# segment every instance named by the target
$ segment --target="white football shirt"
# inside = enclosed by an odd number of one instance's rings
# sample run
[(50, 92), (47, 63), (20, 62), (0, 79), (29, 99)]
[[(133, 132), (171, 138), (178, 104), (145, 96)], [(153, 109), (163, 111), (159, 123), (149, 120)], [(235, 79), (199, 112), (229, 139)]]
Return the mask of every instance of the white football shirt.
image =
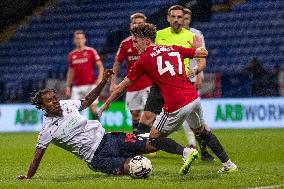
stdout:
[[(194, 28), (190, 28), (189, 30), (197, 36), (201, 38), (202, 42), (202, 47), (206, 48), (205, 47), (205, 42), (204, 37), (201, 31)], [(194, 58), (192, 59), (190, 59), (190, 68), (192, 69), (196, 67), (198, 63), (198, 61)], [(196, 82), (196, 76), (192, 78), (190, 78), (191, 82)], [(203, 72), (200, 73), (202, 78), (204, 77)]]
[(51, 142), (57, 146), (62, 148), (74, 154), (79, 158), (84, 160), (87, 162), (91, 162), (93, 156), (105, 133), (105, 131), (99, 121), (92, 120), (90, 121), (84, 116), (80, 114), (81, 100), (60, 100), (60, 105), (63, 111), (63, 117), (43, 117), (43, 129), (39, 134), (38, 139), (37, 148), (42, 149), (46, 149)]

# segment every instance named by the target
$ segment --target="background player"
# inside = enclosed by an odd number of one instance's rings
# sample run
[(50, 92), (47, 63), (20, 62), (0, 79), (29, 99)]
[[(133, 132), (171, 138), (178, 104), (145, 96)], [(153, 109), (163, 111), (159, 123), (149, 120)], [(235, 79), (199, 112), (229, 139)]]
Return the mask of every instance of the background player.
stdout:
[[(209, 131), (200, 123), (203, 119), (199, 98), (197, 92), (192, 84), (188, 82), (188, 78), (185, 72), (185, 67), (183, 63), (184, 58), (189, 58), (198, 57), (202, 58), (206, 57), (208, 53), (206, 49), (202, 48), (196, 49), (186, 48), (178, 46), (156, 46), (154, 43), (156, 32), (156, 28), (150, 24), (146, 24), (135, 27), (131, 31), (134, 39), (134, 43), (141, 55), (140, 59), (133, 65), (130, 72), (127, 76), (119, 85), (101, 108), (99, 114), (109, 107), (110, 103), (120, 96), (133, 82), (143, 75), (146, 74), (151, 77), (153, 82), (158, 86), (165, 101), (165, 103), (162, 111), (155, 121), (150, 133), (150, 144), (156, 148), (161, 149), (160, 144), (158, 139), (164, 136), (167, 136), (178, 129), (185, 120), (188, 124), (198, 135), (202, 135), (206, 140), (207, 144), (222, 162), (223, 165), (219, 172), (236, 171), (238, 167), (231, 161), (217, 138), (213, 133)], [(198, 152), (194, 149), (191, 148), (190, 157), (185, 163), (180, 172), (181, 175), (187, 173), (191, 163), (197, 158)], [(196, 70), (197, 74), (205, 68), (198, 64)], [(190, 114), (197, 114), (199, 119), (194, 119)], [(182, 154), (182, 151), (176, 153)]]
[[(99, 56), (97, 52), (94, 48), (88, 47), (86, 45), (86, 37), (84, 31), (79, 30), (74, 33), (74, 39), (75, 49), (69, 53), (68, 58), (68, 67), (66, 85), (65, 93), (68, 98), (70, 97), (74, 100), (79, 100), (86, 96), (102, 79), (104, 68)], [(96, 107), (98, 100), (97, 100), (89, 107), (93, 115), (94, 119), (98, 119)], [(98, 71), (98, 76), (96, 80), (94, 71), (94, 63), (97, 67)], [(71, 93), (71, 87), (73, 84), (72, 91)]]
[[(139, 121), (141, 114), (141, 110), (143, 110), (149, 93), (152, 82), (149, 77), (145, 75), (141, 78), (133, 83), (133, 85), (127, 89), (126, 98), (126, 108), (131, 112), (132, 118), (133, 133), (136, 133)], [(113, 91), (116, 86), (117, 78), (120, 68), (121, 63), (125, 60), (127, 65), (127, 73), (129, 73), (131, 67), (140, 57), (137, 50), (133, 45), (132, 35), (122, 41), (117, 52), (115, 60), (113, 67), (114, 74), (111, 81), (110, 91)], [(146, 16), (141, 13), (135, 13), (130, 16), (130, 29), (136, 26), (141, 24), (145, 24), (146, 20)]]
[[(99, 121), (89, 120), (78, 112), (93, 104), (94, 99), (97, 99), (101, 91), (104, 87), (108, 79), (113, 72), (111, 70), (107, 70), (104, 75), (102, 82), (85, 97), (84, 100), (58, 100), (56, 94), (53, 90), (47, 89), (41, 90), (37, 92), (31, 101), (37, 108), (45, 111), (45, 114), (43, 118), (43, 128), (38, 137), (38, 141), (35, 154), (33, 160), (30, 165), (28, 170), (27, 175), (22, 175), (17, 178), (22, 179), (31, 179), (36, 172), (46, 149), (51, 142), (56, 145), (70, 152), (87, 162), (88, 166), (93, 170), (116, 175), (127, 173), (129, 173), (129, 168), (128, 164), (131, 158), (139, 154), (157, 151), (157, 149), (150, 145), (148, 140), (146, 138), (138, 137), (134, 134), (118, 133), (106, 133)], [(166, 139), (160, 141), (164, 150), (168, 148), (171, 150), (177, 148), (183, 151), (189, 151), (189, 148), (185, 148), (170, 139), (164, 138)], [(183, 156), (183, 158), (188, 159), (189, 158), (188, 153)]]

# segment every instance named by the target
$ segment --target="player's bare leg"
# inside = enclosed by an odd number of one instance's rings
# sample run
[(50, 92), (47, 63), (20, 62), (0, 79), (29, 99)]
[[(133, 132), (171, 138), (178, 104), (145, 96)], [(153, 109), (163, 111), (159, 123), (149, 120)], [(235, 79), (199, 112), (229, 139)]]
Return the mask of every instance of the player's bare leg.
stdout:
[(141, 115), (141, 111), (139, 110), (132, 110), (130, 111), (132, 116), (132, 121), (133, 133), (136, 134), (137, 134), (137, 130), (139, 123), (139, 122)]
[(97, 112), (97, 108), (96, 104), (92, 104), (90, 107), (90, 110), (93, 116), (94, 121), (95, 120), (99, 120), (99, 117)]
[(156, 117), (156, 116), (157, 115), (152, 112), (148, 111), (144, 111), (141, 116), (139, 122), (137, 130), (138, 130), (138, 134), (142, 134), (149, 133), (150, 131), (154, 121)]

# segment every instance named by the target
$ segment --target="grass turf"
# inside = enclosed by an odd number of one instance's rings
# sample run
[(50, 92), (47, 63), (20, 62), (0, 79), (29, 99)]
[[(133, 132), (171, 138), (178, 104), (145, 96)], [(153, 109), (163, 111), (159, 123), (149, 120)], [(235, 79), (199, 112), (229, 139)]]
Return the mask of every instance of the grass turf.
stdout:
[[(257, 130), (218, 130), (214, 131), (226, 149), (231, 159), (239, 166), (239, 172), (227, 174), (216, 174), (221, 165), (219, 159), (214, 163), (207, 163), (200, 160), (194, 163), (188, 175), (179, 177), (178, 172), (181, 166), (181, 157), (160, 152), (155, 157), (151, 158), (154, 169), (153, 175), (147, 179), (133, 179), (128, 176), (111, 176), (89, 170), (83, 161), (79, 160), (69, 153), (53, 145), (48, 148), (44, 156), (36, 175), (30, 180), (17, 180), (16, 176), (26, 173), (27, 168), (33, 156), (37, 135), (36, 133), (0, 133), (0, 188), (101, 188), (114, 188), (118, 189), (127, 188), (176, 188), (216, 188), (220, 189), (227, 188), (250, 188), (264, 186), (271, 186), (277, 188), (284, 188), (284, 129), (261, 129)], [(179, 142), (185, 144), (186, 140), (182, 131), (178, 131), (171, 136)]]

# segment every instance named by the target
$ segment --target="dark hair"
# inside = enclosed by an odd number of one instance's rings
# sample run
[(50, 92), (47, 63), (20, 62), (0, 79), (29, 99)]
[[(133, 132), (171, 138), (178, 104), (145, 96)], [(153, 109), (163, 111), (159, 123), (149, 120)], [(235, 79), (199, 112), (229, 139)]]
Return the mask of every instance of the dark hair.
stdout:
[(187, 14), (192, 15), (192, 11), (190, 9), (186, 8), (184, 8), (184, 12), (183, 10), (184, 14)]
[(183, 7), (179, 5), (175, 5), (171, 6), (168, 10), (168, 15), (170, 15), (170, 12), (173, 10), (179, 10), (183, 11), (184, 14), (184, 7)]
[(136, 13), (135, 13), (130, 16), (130, 20), (133, 21), (133, 19), (140, 18), (145, 20), (146, 22), (147, 16), (146, 18), (145, 14), (138, 12)]
[(85, 32), (82, 30), (77, 30), (74, 32), (74, 36), (80, 34), (84, 35), (85, 37)]
[(156, 33), (156, 28), (153, 24), (145, 23), (146, 24), (139, 25), (131, 29), (131, 34), (138, 37), (143, 38), (150, 38), (153, 43), (155, 41)]
[(42, 109), (42, 96), (50, 92), (52, 92), (56, 93), (56, 91), (52, 89), (42, 89), (44, 90), (40, 90), (34, 93), (34, 96), (30, 98), (31, 103), (36, 106), (37, 109)]

